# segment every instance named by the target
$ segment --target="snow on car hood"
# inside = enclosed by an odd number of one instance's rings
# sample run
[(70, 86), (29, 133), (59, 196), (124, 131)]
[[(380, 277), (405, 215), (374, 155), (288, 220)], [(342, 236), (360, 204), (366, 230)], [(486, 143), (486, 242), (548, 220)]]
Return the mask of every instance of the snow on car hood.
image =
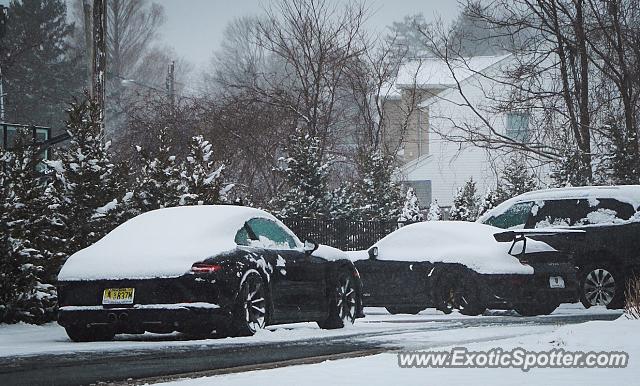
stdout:
[(319, 244), (317, 249), (312, 253), (312, 256), (323, 258), (327, 260), (333, 261), (340, 260), (348, 260), (349, 256), (345, 252), (341, 250), (327, 245)]
[(237, 247), (234, 240), (237, 232), (248, 219), (256, 217), (268, 218), (279, 223), (277, 219), (268, 213), (254, 208), (222, 205), (187, 206), (155, 210), (138, 216), (120, 225), (96, 243), (72, 255), (63, 266), (58, 276), (58, 280), (138, 279), (142, 278), (177, 277), (187, 273), (193, 264), (213, 256), (233, 250)]
[[(433, 221), (413, 224), (405, 226), (393, 232), (373, 245), (378, 248), (378, 260), (421, 261), (452, 263), (460, 263), (479, 273), (486, 274), (534, 274), (531, 266), (521, 264), (518, 259), (508, 253), (511, 242), (497, 242), (492, 235), (505, 231), (502, 229), (478, 223), (458, 221)], [(528, 239), (526, 252), (556, 251), (544, 242)], [(351, 258), (361, 259), (368, 258), (365, 253), (349, 253)], [(518, 243), (512, 252), (517, 253), (522, 250), (522, 243)]]

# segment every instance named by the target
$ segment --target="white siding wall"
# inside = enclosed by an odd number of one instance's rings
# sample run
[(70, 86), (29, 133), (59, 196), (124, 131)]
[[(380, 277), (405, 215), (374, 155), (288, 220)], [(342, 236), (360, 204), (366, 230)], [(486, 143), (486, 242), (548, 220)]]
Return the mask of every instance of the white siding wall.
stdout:
[[(429, 142), (430, 155), (419, 162), (407, 165), (404, 170), (404, 175), (409, 181), (418, 180), (432, 180), (432, 199), (436, 198), (440, 206), (450, 206), (457, 189), (462, 186), (471, 176), (476, 182), (479, 195), (483, 195), (486, 190), (495, 187), (497, 179), (495, 170), (499, 170), (502, 157), (501, 152), (494, 151), (490, 153), (484, 149), (468, 144), (462, 144), (446, 140), (440, 133), (451, 136), (465, 136), (457, 126), (483, 127), (483, 123), (473, 112), (470, 108), (461, 105), (466, 103), (457, 91), (450, 92), (446, 91), (433, 99), (433, 103), (429, 104)], [(498, 85), (482, 77), (474, 77), (474, 79), (464, 84), (465, 95), (474, 106), (480, 106), (484, 109), (490, 109), (485, 93), (488, 89), (492, 92), (500, 92)], [(485, 114), (491, 122), (492, 126), (498, 130), (504, 133), (505, 119), (504, 114)]]

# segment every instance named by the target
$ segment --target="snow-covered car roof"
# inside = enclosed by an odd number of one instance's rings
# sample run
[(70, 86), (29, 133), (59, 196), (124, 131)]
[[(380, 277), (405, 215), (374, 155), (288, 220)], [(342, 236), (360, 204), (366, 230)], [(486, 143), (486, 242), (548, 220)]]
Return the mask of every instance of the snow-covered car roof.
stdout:
[[(148, 212), (127, 221), (116, 228), (96, 243), (72, 255), (67, 261), (58, 275), (58, 280), (130, 279), (156, 277), (176, 277), (188, 272), (193, 264), (213, 256), (234, 250), (237, 246), (235, 242), (235, 234), (250, 218), (266, 218), (281, 224), (273, 215), (258, 209), (247, 207), (220, 205), (186, 206), (161, 209)], [(301, 245), (296, 236), (291, 234), (296, 242)]]
[[(382, 260), (443, 262), (448, 263), (458, 263), (483, 274), (533, 274), (533, 267), (523, 264), (515, 257), (508, 253), (512, 243), (508, 242), (497, 242), (494, 238), (494, 234), (504, 232), (503, 229), (483, 224), (460, 221), (426, 221), (405, 226), (393, 232), (373, 245), (378, 248), (378, 259)], [(543, 242), (528, 239), (526, 253), (532, 252), (555, 251), (552, 247)], [(349, 253), (352, 259), (365, 259), (364, 253)], [(513, 254), (521, 251), (522, 243), (514, 248)]]
[(621, 185), (617, 186), (591, 186), (577, 187), (557, 188), (538, 190), (522, 194), (507, 200), (494, 208), (488, 211), (478, 218), (477, 222), (484, 222), (490, 217), (499, 215), (503, 213), (513, 205), (519, 202), (532, 201), (557, 200), (570, 199), (594, 199), (611, 198), (632, 205), (636, 210), (640, 205), (640, 185)]

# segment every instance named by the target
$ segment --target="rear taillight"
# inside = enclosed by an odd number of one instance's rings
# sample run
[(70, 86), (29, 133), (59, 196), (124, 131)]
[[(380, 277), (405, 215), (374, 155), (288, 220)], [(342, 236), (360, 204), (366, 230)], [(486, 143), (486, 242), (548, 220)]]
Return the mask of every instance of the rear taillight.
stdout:
[(191, 268), (191, 272), (194, 273), (213, 273), (221, 270), (224, 268), (220, 265), (214, 264), (199, 263), (195, 263)]

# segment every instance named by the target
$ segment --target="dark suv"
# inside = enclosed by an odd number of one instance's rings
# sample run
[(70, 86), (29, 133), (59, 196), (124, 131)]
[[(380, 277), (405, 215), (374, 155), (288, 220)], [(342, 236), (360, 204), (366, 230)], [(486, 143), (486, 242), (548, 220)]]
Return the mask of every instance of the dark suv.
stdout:
[(596, 305), (603, 305), (609, 308), (620, 308), (624, 306), (625, 284), (629, 278), (640, 273), (640, 185), (596, 187), (580, 187), (542, 190), (526, 193), (508, 200), (482, 215), (477, 221), (505, 229), (562, 228), (581, 230), (585, 232), (542, 235), (531, 237), (549, 243), (556, 249), (570, 253), (579, 269), (580, 291), (581, 301), (587, 308)]

